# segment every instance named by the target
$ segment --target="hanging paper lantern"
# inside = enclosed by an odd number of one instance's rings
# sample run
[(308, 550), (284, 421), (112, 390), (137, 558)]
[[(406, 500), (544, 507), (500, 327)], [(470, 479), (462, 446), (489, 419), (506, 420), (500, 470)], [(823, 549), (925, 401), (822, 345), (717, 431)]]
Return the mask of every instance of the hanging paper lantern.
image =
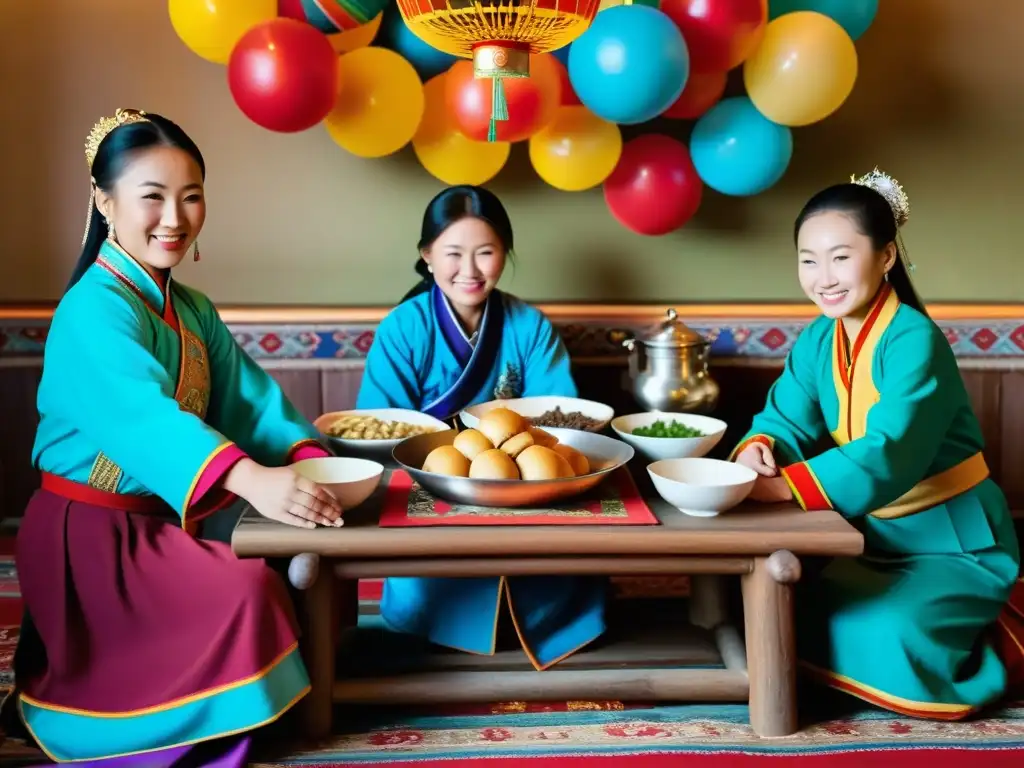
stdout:
[(409, 29), (426, 43), (446, 53), (473, 60), (475, 77), (492, 79), (492, 107), (488, 141), (497, 139), (496, 121), (509, 119), (502, 79), (530, 77), (529, 54), (547, 53), (571, 43), (585, 31), (598, 12), (599, 0), (398, 0), (398, 6)]

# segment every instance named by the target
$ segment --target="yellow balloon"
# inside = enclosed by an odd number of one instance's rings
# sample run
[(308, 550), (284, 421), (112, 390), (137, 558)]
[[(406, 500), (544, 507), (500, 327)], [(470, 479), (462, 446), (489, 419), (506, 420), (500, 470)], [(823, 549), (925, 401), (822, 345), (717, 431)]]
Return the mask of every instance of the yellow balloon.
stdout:
[(744, 78), (747, 94), (759, 111), (772, 122), (787, 126), (805, 126), (826, 118), (840, 107), (851, 93), (858, 74), (857, 52), (850, 36), (835, 20), (817, 12), (803, 11), (782, 15), (768, 24), (760, 46), (744, 63)]
[(332, 45), (337, 53), (342, 54), (361, 48), (367, 47), (373, 42), (381, 24), (383, 12), (369, 22), (353, 29), (327, 36)]
[(382, 157), (398, 151), (414, 137), (423, 115), (425, 102), (423, 84), (412, 65), (400, 55), (390, 50), (377, 47), (364, 47), (341, 56), (338, 63), (340, 90), (338, 101), (324, 121), (331, 138), (344, 149), (360, 157), (373, 158)]
[(599, 118), (583, 106), (561, 106), (552, 121), (529, 139), (529, 155), (534, 168), (543, 181), (557, 189), (574, 192), (589, 189), (602, 183), (613, 171), (622, 153), (623, 141), (618, 125)]
[(242, 36), (254, 26), (277, 17), (277, 0), (169, 0), (168, 6), (171, 23), (177, 35), (188, 48), (203, 58), (214, 63), (226, 64), (235, 45)]
[(429, 80), (424, 87), (426, 105), (422, 121), (412, 143), (415, 154), (423, 167), (436, 178), (449, 185), (467, 184), (482, 185), (498, 174), (507, 162), (511, 147), (509, 142), (482, 142), (469, 139), (460, 133), (446, 104), (445, 89), (445, 74), (440, 74)]

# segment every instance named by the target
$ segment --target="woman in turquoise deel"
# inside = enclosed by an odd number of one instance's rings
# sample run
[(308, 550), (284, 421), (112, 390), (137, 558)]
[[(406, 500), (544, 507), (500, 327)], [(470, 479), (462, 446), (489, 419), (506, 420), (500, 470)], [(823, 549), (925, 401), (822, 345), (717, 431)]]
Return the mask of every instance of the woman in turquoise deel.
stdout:
[[(798, 603), (798, 647), (801, 664), (816, 680), (898, 713), (933, 719), (960, 719), (1000, 699), (1008, 689), (1007, 668), (1019, 668), (1024, 638), (1014, 638), (1009, 612), (1024, 608), (1024, 588), (1018, 584), (1020, 552), (1006, 499), (991, 477), (983, 455), (983, 438), (951, 347), (916, 295), (899, 245), (898, 230), (909, 216), (908, 197), (894, 180), (877, 170), (855, 182), (830, 187), (812, 197), (795, 221), (800, 286), (823, 313), (800, 334), (761, 412), (733, 455), (760, 474), (751, 497), (765, 501), (796, 500), (806, 511), (835, 510), (865, 534), (865, 551), (862, 557), (836, 559), (804, 584)], [(831, 439), (832, 447), (816, 453), (819, 442)]]
[[(424, 412), (447, 421), (466, 407), (495, 399), (536, 396), (577, 396), (567, 351), (556, 330), (539, 310), (496, 288), (513, 248), (513, 230), (508, 216), (497, 195), (476, 186), (455, 186), (442, 191), (428, 205), (424, 215), (416, 269), (423, 279), (381, 323), (369, 352), (357, 404), (358, 409), (398, 407)], [(605, 585), (602, 579), (567, 577), (496, 577), (464, 579), (432, 578), (387, 578), (381, 605), (382, 618), (393, 629), (425, 637), (436, 644), (479, 654), (493, 654), (498, 644), (499, 622), (506, 615), (524, 651), (537, 670), (548, 668), (598, 637), (604, 630)]]

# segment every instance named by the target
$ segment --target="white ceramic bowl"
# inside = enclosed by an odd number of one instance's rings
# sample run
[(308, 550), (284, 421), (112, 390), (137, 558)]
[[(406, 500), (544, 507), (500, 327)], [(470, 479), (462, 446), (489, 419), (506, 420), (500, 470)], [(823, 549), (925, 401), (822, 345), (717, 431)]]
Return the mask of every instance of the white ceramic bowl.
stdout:
[[(611, 422), (611, 426), (620, 439), (633, 446), (637, 452), (651, 461), (657, 461), (673, 458), (699, 458), (705, 456), (720, 442), (728, 425), (719, 419), (693, 414), (652, 412), (619, 416)], [(631, 434), (633, 430), (639, 427), (648, 427), (660, 420), (666, 423), (673, 422), (681, 423), (703, 433), (702, 437), (680, 438), (649, 437)]]
[(584, 399), (555, 396), (541, 396), (536, 397), (496, 400), (472, 406), (461, 412), (460, 419), (467, 428), (475, 428), (481, 416), (491, 409), (501, 407), (506, 408), (528, 418), (536, 418), (549, 411), (559, 408), (565, 414), (577, 412), (599, 423), (586, 432), (600, 432), (609, 424), (614, 415), (614, 409), (604, 404)]
[(294, 471), (328, 489), (335, 495), (343, 510), (351, 509), (360, 505), (372, 495), (380, 483), (384, 468), (382, 464), (367, 459), (334, 457), (324, 457), (301, 460), (292, 465)]
[(747, 498), (758, 475), (748, 467), (733, 462), (704, 458), (665, 459), (652, 463), (647, 468), (656, 490), (664, 500), (685, 514), (701, 517), (713, 517), (736, 506)]
[(394, 408), (338, 411), (324, 414), (315, 420), (314, 426), (324, 435), (339, 454), (351, 456), (362, 456), (380, 461), (389, 461), (393, 449), (405, 438), (376, 440), (346, 439), (327, 435), (326, 431), (330, 425), (342, 417), (351, 415), (372, 417), (384, 422), (398, 422), (431, 428), (437, 431), (445, 431), (451, 428), (450, 425), (431, 416), (412, 410)]

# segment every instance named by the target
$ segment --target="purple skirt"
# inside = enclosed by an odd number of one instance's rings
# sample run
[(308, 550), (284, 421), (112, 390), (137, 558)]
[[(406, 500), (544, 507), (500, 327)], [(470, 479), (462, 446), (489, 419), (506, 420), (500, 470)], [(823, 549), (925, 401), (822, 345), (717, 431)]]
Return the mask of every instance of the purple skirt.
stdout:
[[(285, 582), (260, 559), (237, 559), (226, 544), (198, 540), (167, 518), (121, 511), (71, 500), (41, 489), (30, 501), (17, 538), (16, 563), (28, 620), (14, 663), (21, 715), (46, 752), (48, 737), (26, 712), (30, 705), (52, 711), (77, 711), (88, 717), (115, 714), (119, 719), (182, 706), (260, 681), (285, 658), (300, 667), (287, 683), (275, 683), (290, 700), (270, 713), (274, 720), (309, 689), (295, 678), (306, 675), (296, 652), (298, 629)], [(165, 734), (154, 734), (155, 742), (140, 746), (138, 732), (127, 742), (102, 744), (100, 758), (181, 747), (165, 753), (136, 754), (134, 765), (185, 765), (182, 755), (192, 743), (219, 739), (228, 733), (214, 733), (206, 729), (176, 731), (172, 740)], [(244, 746), (233, 743), (204, 744), (207, 759), (195, 764), (244, 764)], [(259, 691), (256, 698), (274, 700), (273, 692)]]

